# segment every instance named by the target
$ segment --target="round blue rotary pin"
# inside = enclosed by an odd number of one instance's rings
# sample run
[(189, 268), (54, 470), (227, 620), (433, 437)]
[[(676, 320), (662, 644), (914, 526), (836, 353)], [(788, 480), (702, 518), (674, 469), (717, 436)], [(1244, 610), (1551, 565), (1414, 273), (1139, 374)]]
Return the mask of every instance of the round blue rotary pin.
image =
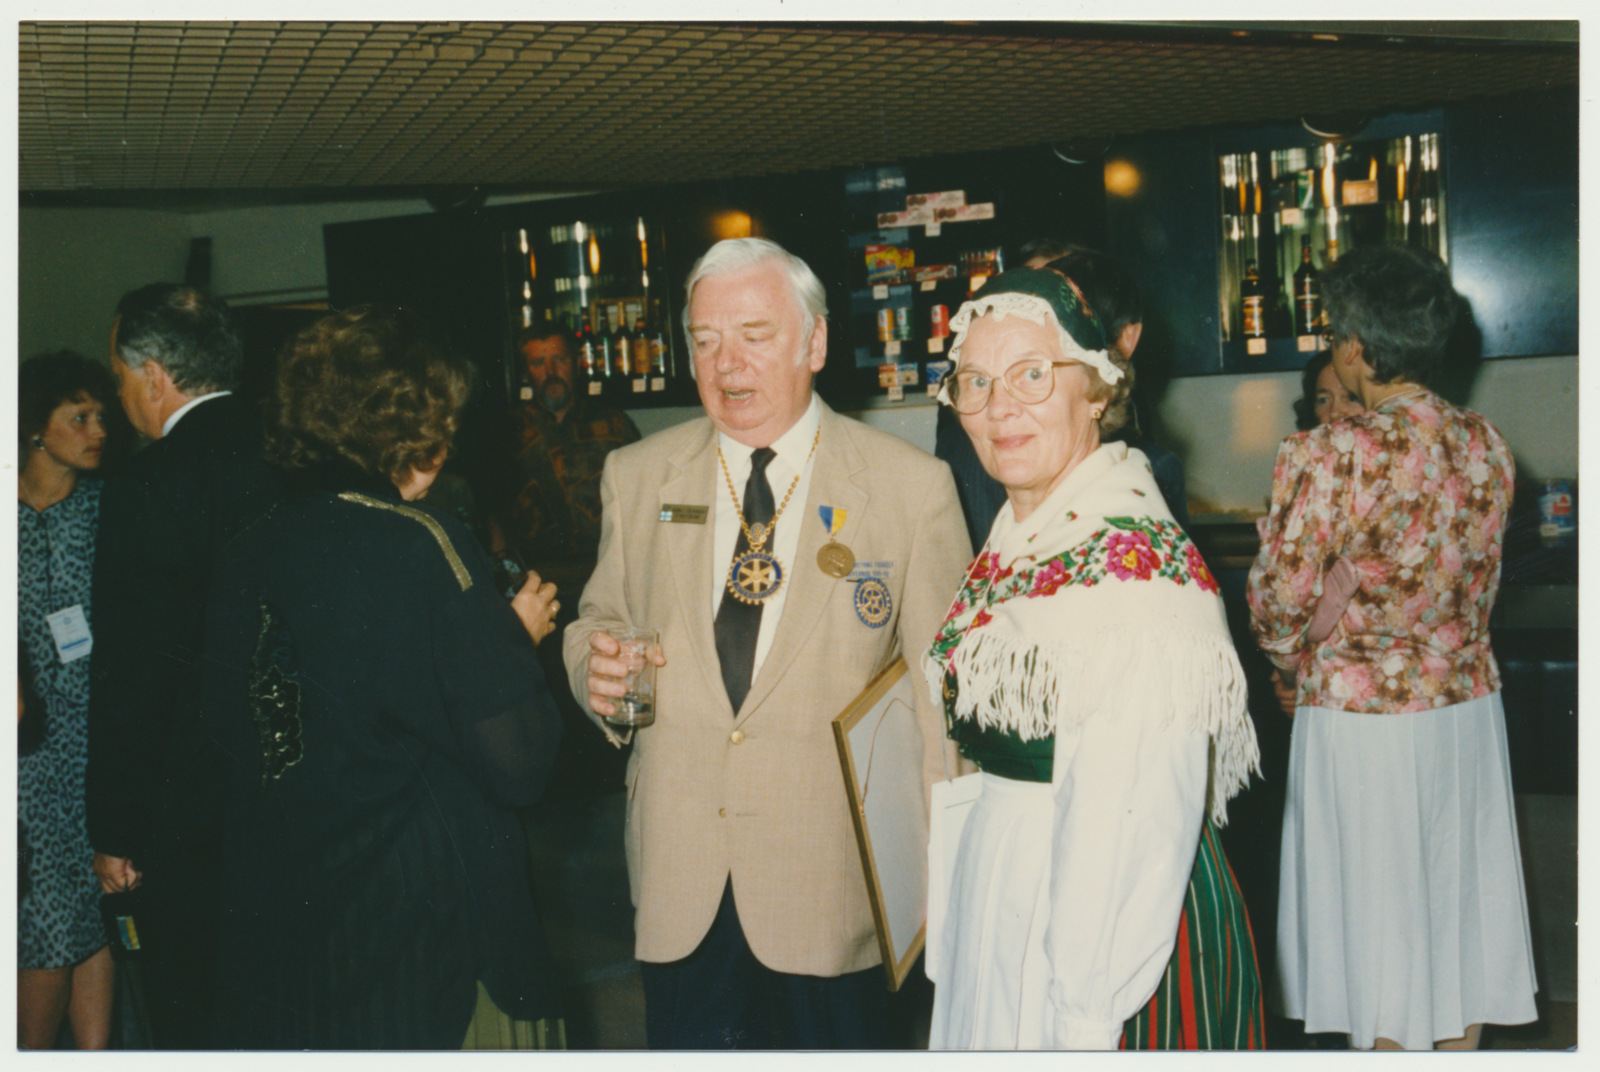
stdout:
[(854, 607), (859, 619), (870, 627), (877, 628), (886, 624), (892, 614), (892, 598), (888, 588), (882, 581), (872, 577), (864, 577), (857, 584), (854, 596)]

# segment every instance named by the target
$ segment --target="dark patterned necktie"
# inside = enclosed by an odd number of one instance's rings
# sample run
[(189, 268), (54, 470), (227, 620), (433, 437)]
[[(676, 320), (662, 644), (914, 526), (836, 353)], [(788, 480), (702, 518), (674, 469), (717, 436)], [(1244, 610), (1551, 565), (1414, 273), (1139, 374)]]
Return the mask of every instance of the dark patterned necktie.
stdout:
[[(733, 711), (737, 714), (749, 690), (763, 608), (761, 604), (748, 604), (736, 598), (727, 588), (724, 572), (721, 603), (714, 625), (715, 642), (724, 683)], [(769, 448), (757, 448), (751, 456), (752, 470), (742, 498), (743, 515), (746, 525), (753, 527), (759, 523), (769, 527), (764, 549), (770, 554), (776, 545), (773, 529), (774, 500), (765, 470), (776, 454)], [(734, 561), (751, 548), (741, 525), (733, 554)]]

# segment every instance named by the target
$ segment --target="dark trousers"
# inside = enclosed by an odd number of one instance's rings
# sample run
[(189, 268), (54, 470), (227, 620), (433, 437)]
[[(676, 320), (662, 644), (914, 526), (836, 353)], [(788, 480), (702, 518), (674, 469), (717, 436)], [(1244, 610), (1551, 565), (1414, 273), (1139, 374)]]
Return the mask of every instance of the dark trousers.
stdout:
[(829, 978), (781, 973), (763, 965), (751, 951), (739, 923), (730, 881), (709, 932), (692, 955), (672, 963), (642, 963), (648, 1046), (664, 1050), (785, 1049), (804, 1050), (853, 1050), (889, 1048), (892, 1044), (884, 971), (879, 967)]
[(216, 985), (216, 946), (219, 850), (210, 838), (197, 838), (164, 847), (141, 872), (149, 943), (136, 962), (150, 1022), (151, 1045), (158, 1050), (214, 1049), (220, 1040), (213, 1038), (212, 996)]

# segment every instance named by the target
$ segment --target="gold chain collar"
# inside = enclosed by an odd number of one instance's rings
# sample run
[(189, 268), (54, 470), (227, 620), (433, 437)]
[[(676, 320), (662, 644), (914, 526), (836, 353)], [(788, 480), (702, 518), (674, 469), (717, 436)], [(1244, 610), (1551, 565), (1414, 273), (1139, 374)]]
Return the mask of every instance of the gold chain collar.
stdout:
[(806, 465), (814, 454), (820, 438), (820, 422), (811, 448), (770, 521), (766, 524), (758, 523), (752, 527), (745, 519), (740, 498), (736, 490), (720, 446), (718, 446), (718, 457), (740, 524), (751, 550), (755, 552), (763, 551), (766, 541), (798, 486)]

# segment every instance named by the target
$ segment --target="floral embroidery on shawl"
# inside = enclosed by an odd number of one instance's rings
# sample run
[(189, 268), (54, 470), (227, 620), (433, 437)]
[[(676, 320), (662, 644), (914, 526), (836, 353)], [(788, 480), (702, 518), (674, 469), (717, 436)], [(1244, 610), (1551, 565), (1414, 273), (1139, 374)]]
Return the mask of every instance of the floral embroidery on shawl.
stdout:
[(1108, 527), (1097, 530), (1081, 545), (1042, 560), (1028, 555), (1011, 566), (1001, 566), (997, 552), (980, 553), (969, 570), (968, 576), (932, 646), (932, 652), (947, 667), (963, 635), (992, 621), (991, 607), (1010, 599), (1048, 597), (1069, 585), (1092, 587), (1111, 577), (1123, 581), (1165, 580), (1181, 586), (1193, 583), (1205, 592), (1216, 593), (1219, 587), (1198, 549), (1175, 521), (1127, 517), (1107, 518)]

